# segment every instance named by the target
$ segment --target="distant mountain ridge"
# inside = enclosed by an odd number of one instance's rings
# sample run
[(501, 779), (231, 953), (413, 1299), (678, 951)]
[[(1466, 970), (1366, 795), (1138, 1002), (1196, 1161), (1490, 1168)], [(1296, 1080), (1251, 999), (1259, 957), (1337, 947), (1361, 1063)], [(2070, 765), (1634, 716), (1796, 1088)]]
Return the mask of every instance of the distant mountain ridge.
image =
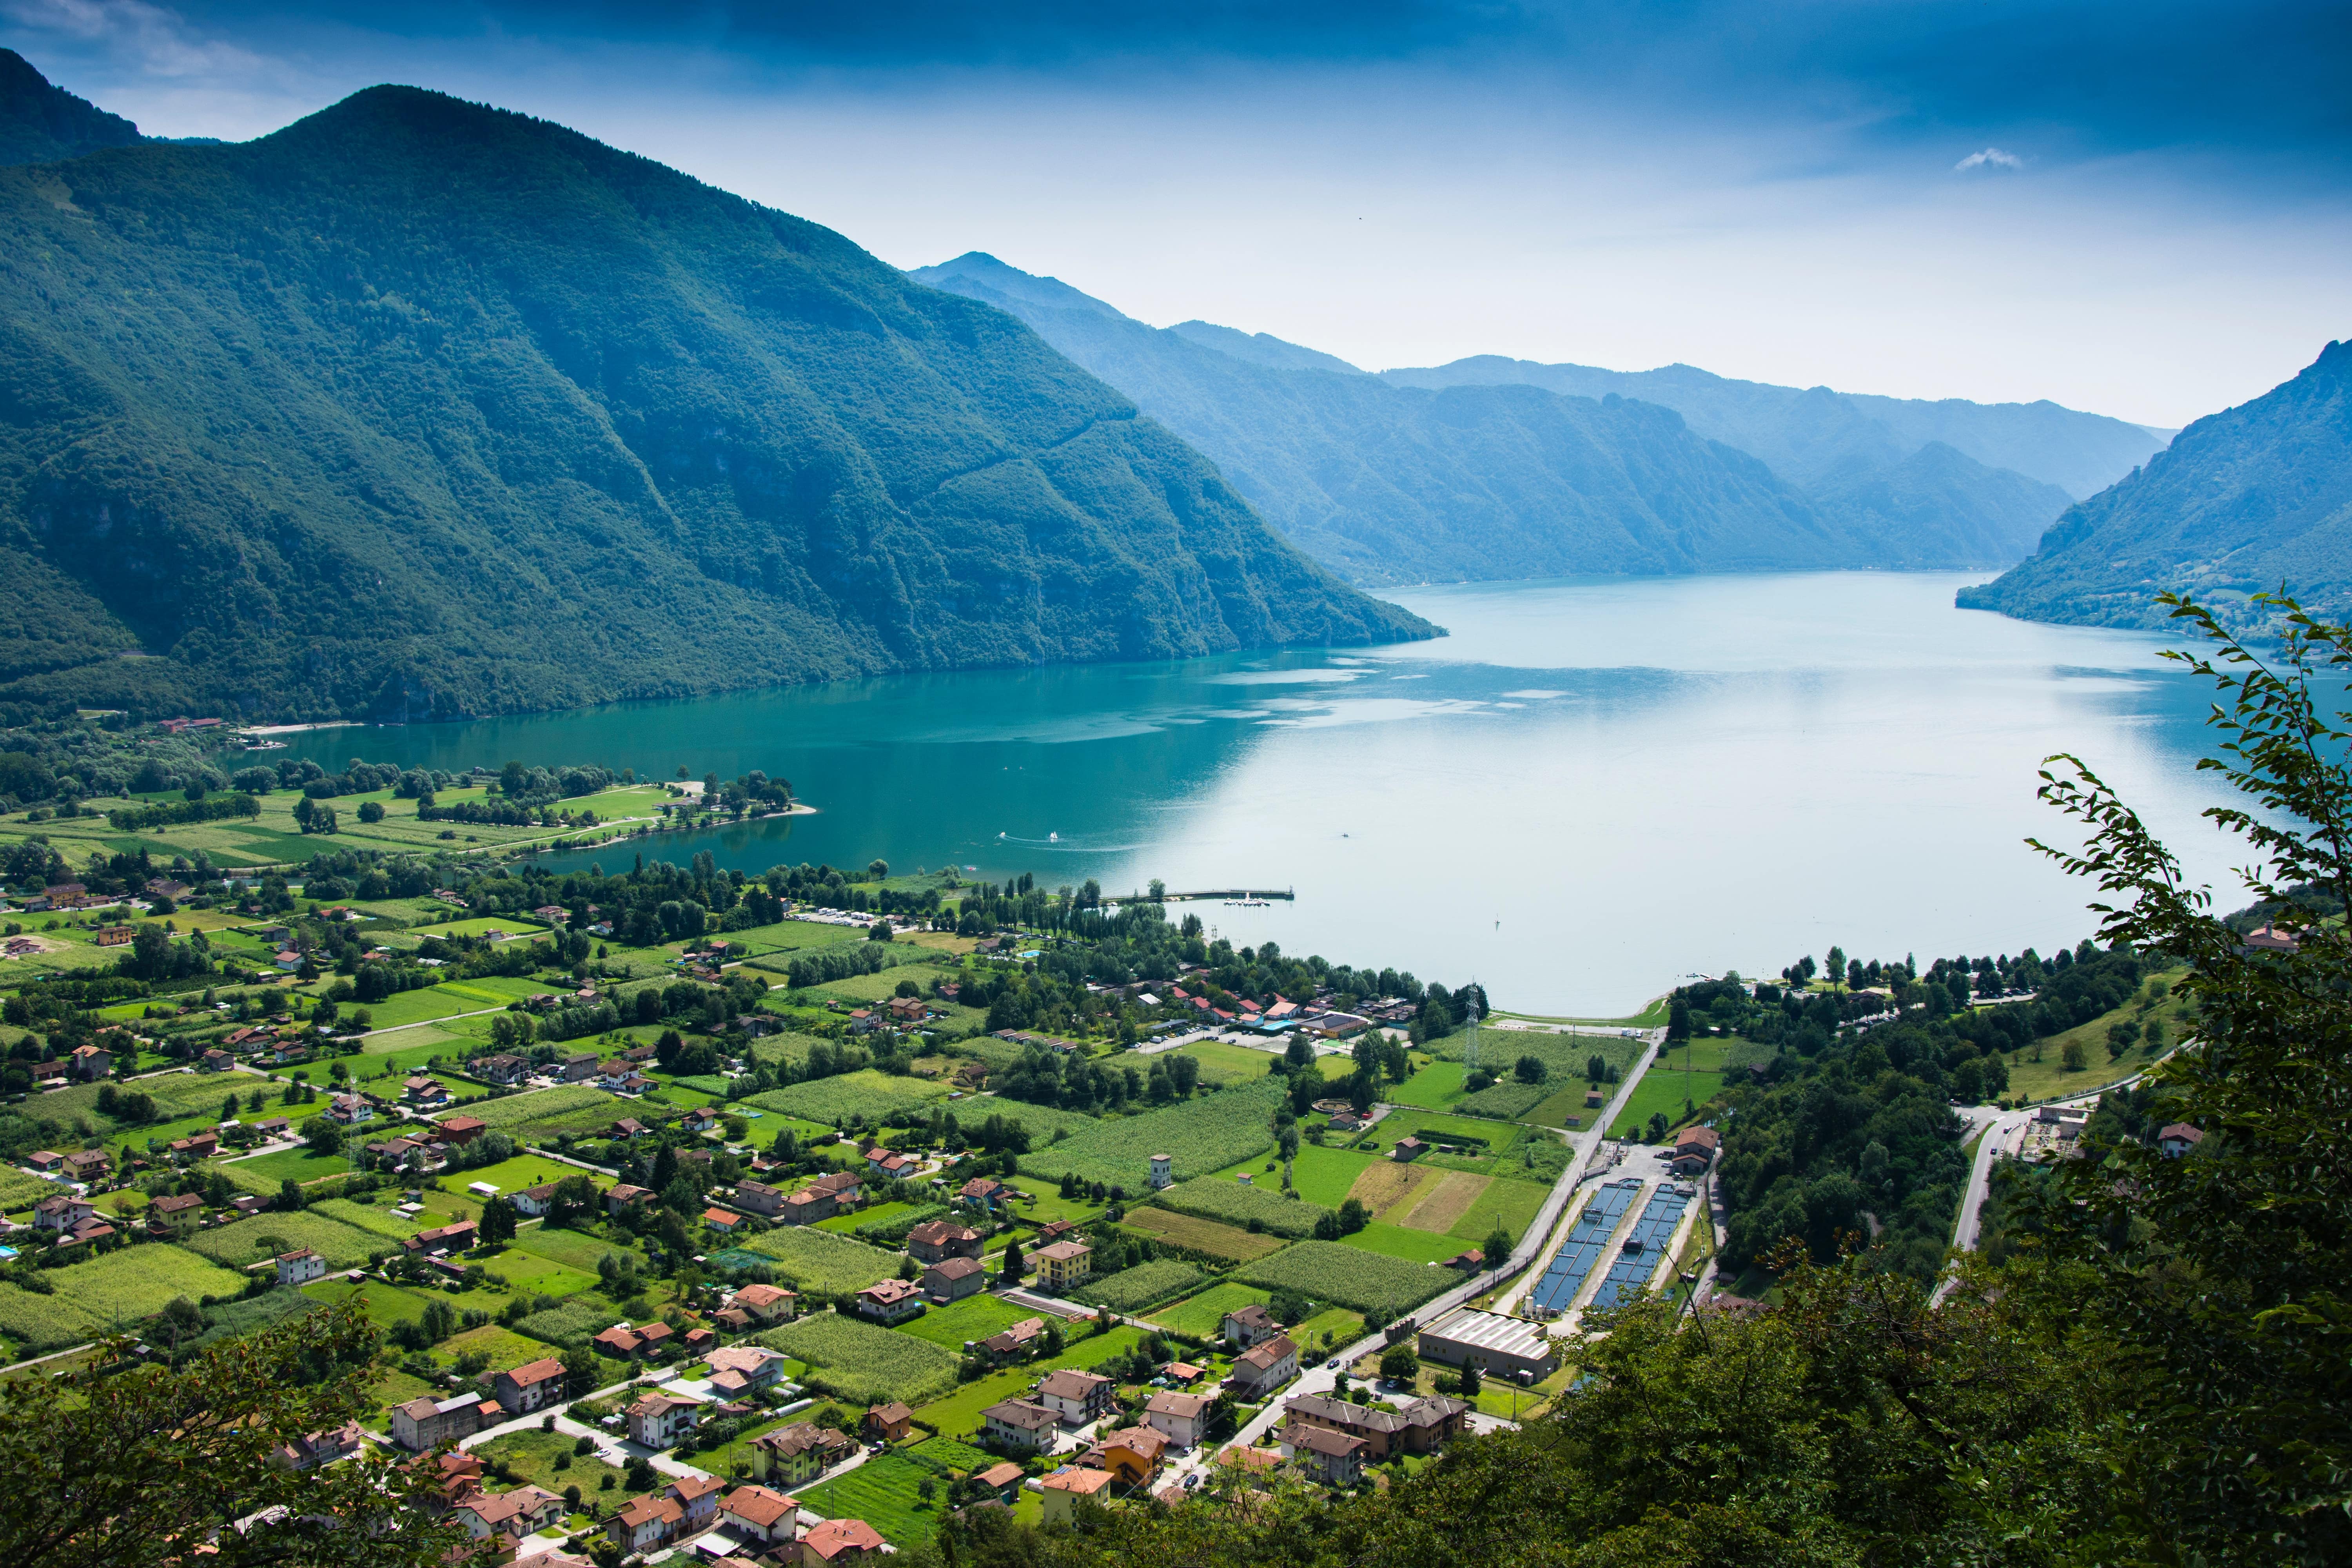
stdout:
[(537, 710), (899, 670), (1185, 657), (1249, 647), (1383, 641), (1433, 635), (1426, 622), (1344, 586), (1276, 536), (1204, 460), (1008, 314), (917, 285), (840, 236), (553, 125), (412, 88), (368, 89), (267, 138), (229, 146), (128, 145), (0, 174), (0, 708), (97, 707), (407, 719)]
[(2284, 586), (2308, 607), (2337, 618), (2352, 616), (2352, 342), (2331, 342), (2304, 372), (2263, 395), (2191, 424), (2144, 468), (2067, 511), (2045, 535), (2036, 554), (1989, 584), (1960, 591), (1958, 604), (2030, 619), (2105, 626), (2155, 627), (2164, 624), (2164, 612), (2150, 602), (2158, 592), (2189, 590), (2227, 613), (2249, 594)]
[[(1364, 584), (1584, 573), (1666, 573), (1832, 567), (1958, 568), (2002, 565), (2020, 558), (2073, 498), (2057, 485), (1980, 460), (1962, 447), (2014, 457), (2077, 480), (2124, 470), (2161, 443), (2138, 426), (2045, 405), (1916, 404), (1726, 381), (1686, 367), (1632, 374), (1484, 357), (1431, 370), (1370, 373), (1316, 350), (1196, 321), (1156, 330), (1066, 284), (973, 252), (911, 276), (1007, 309), (1213, 458), (1241, 492), (1307, 552)], [(1666, 424), (1627, 405), (1675, 411)], [(1508, 393), (1538, 388), (1558, 403)]]

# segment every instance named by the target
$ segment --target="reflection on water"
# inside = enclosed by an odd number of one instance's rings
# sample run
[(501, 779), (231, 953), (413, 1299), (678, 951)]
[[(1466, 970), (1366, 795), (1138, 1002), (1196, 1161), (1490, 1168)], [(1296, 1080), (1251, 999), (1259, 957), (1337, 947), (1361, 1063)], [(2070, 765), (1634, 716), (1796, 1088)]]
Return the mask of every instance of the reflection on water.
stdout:
[(1950, 607), (1955, 574), (1824, 574), (1467, 584), (1392, 595), (1454, 635), (1394, 648), (894, 678), (538, 717), (294, 736), (296, 755), (430, 764), (595, 762), (658, 777), (761, 770), (788, 777), (818, 815), (653, 839), (670, 858), (709, 848), (721, 865), (756, 871), (781, 861), (979, 866), (986, 875), (1034, 871), (1044, 883), (1297, 888), (1297, 904), (1202, 910), (1226, 935), (1455, 982), (1475, 975), (1505, 1006), (1598, 1014), (1630, 1008), (1687, 973), (1771, 970), (1834, 943), (1866, 956), (2048, 950), (2090, 933), (2085, 895), (2019, 843), (2063, 829), (2032, 797), (2042, 757), (2078, 751), (2137, 802), (2203, 876), (2221, 875), (2220, 845), (2193, 820), (2214, 787), (2186, 772), (2203, 742), (2204, 691), (2152, 657), (2161, 641), (2141, 634), (2035, 626)]

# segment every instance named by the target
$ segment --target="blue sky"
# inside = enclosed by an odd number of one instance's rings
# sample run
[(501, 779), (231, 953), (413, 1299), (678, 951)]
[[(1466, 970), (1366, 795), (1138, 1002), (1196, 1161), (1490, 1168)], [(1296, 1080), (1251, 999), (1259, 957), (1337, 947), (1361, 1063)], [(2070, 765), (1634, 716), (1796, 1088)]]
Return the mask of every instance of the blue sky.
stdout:
[(1376, 368), (1488, 353), (1638, 369), (1680, 360), (1733, 376), (1909, 395), (2054, 401), (2168, 426), (2262, 393), (2351, 331), (2352, 7), (2316, 5), (1917, 3), (1444, 4), (1402, 1), (835, 4), (156, 5), (145, 0), (0, 0), (0, 37), (58, 81), (164, 134), (258, 135), (373, 81), (404, 80), (546, 116), (836, 228), (902, 267), (978, 248), (1069, 281), (1158, 324), (1195, 316), (1305, 342)]

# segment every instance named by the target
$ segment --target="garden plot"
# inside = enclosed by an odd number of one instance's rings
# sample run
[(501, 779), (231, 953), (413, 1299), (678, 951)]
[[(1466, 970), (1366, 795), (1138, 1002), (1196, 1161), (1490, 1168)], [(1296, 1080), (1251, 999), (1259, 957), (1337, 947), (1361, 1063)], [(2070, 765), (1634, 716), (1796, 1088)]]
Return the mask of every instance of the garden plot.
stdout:
[(860, 1406), (894, 1400), (915, 1405), (955, 1387), (958, 1354), (928, 1341), (830, 1312), (811, 1316), (756, 1336), (755, 1342), (783, 1352), (809, 1366), (805, 1383)]
[(1123, 1226), (1139, 1233), (1215, 1258), (1237, 1262), (1263, 1257), (1280, 1248), (1285, 1244), (1282, 1237), (1255, 1233), (1155, 1207), (1142, 1207), (1128, 1210)]
[(854, 1292), (896, 1273), (899, 1257), (846, 1237), (804, 1226), (777, 1227), (742, 1240), (740, 1247), (774, 1260), (775, 1270), (804, 1295), (835, 1296)]

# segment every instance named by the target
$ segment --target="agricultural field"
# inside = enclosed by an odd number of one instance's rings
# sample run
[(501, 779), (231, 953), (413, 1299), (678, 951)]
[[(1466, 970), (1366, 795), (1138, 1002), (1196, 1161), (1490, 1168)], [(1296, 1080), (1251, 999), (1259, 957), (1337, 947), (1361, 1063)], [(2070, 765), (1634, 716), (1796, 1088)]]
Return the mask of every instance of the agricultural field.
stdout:
[[(488, 1460), (504, 1460), (519, 1484), (536, 1485), (561, 1495), (572, 1485), (580, 1489), (583, 1510), (610, 1510), (640, 1494), (628, 1489), (624, 1473), (593, 1454), (580, 1457), (573, 1453), (574, 1439), (566, 1434), (524, 1429), (488, 1440), (475, 1450)], [(656, 1479), (666, 1486), (670, 1478), (658, 1474)]]
[(1519, 1082), (1515, 1079), (1505, 1079), (1481, 1090), (1464, 1094), (1451, 1108), (1459, 1114), (1500, 1120), (1518, 1120), (1558, 1092), (1549, 1079), (1531, 1084)]
[(809, 1366), (805, 1383), (858, 1406), (897, 1399), (914, 1406), (954, 1387), (959, 1355), (924, 1339), (872, 1325), (837, 1313), (819, 1313), (756, 1335), (755, 1342), (781, 1351)]
[(1272, 1147), (1271, 1112), (1283, 1095), (1279, 1084), (1262, 1084), (1225, 1089), (1142, 1114), (1107, 1121), (1023, 1157), (1024, 1170), (1053, 1180), (1070, 1171), (1084, 1179), (1143, 1190), (1149, 1181), (1149, 1155), (1159, 1152), (1171, 1155), (1175, 1175), (1181, 1180), (1219, 1171)]
[(1127, 1211), (1124, 1226), (1141, 1234), (1233, 1262), (1244, 1262), (1276, 1251), (1286, 1243), (1279, 1236), (1259, 1234), (1156, 1207), (1139, 1207)]
[(632, 1249), (626, 1242), (611, 1241), (583, 1230), (551, 1227), (543, 1223), (520, 1227), (513, 1246), (571, 1268), (594, 1273), (602, 1258), (608, 1253), (627, 1253)]
[(983, 1450), (948, 1437), (929, 1437), (908, 1446), (904, 1451), (911, 1458), (928, 1459), (962, 1472), (971, 1473), (988, 1468), (997, 1461)]
[(435, 925), (413, 928), (406, 933), (418, 938), (434, 937), (487, 937), (497, 931), (510, 936), (542, 936), (548, 934), (550, 927), (531, 917), (521, 914), (459, 919)]
[[(862, 1518), (893, 1545), (902, 1550), (933, 1541), (945, 1500), (943, 1484), (927, 1468), (898, 1454), (884, 1454), (843, 1475), (794, 1493), (806, 1508), (826, 1518)], [(935, 1495), (929, 1502), (923, 1500), (919, 1489), (928, 1479)]]
[(1214, 1339), (1220, 1334), (1223, 1315), (1250, 1304), (1265, 1302), (1269, 1290), (1225, 1280), (1197, 1294), (1148, 1314), (1149, 1321), (1176, 1331), (1204, 1339)]
[[(85, 1083), (37, 1094), (11, 1109), (14, 1114), (60, 1130), (85, 1131), (111, 1143), (125, 1135), (143, 1141), (149, 1131), (129, 1126), (95, 1110), (101, 1084)], [(217, 1074), (165, 1073), (140, 1079), (126, 1091), (146, 1094), (153, 1100), (158, 1119), (170, 1121), (203, 1116), (205, 1127), (213, 1125), (224, 1100), (231, 1091), (228, 1081)], [(242, 1097), (261, 1080), (238, 1074), (233, 1088)]]
[(965, 1100), (950, 1109), (961, 1126), (967, 1129), (983, 1124), (990, 1115), (1002, 1116), (1006, 1121), (1020, 1123), (1029, 1134), (1033, 1151), (1047, 1147), (1058, 1131), (1074, 1138), (1110, 1124), (1102, 1120), (1084, 1113), (990, 1095)]
[(264, 1179), (273, 1188), (289, 1179), (302, 1184), (326, 1177), (346, 1173), (352, 1169), (350, 1160), (340, 1153), (324, 1155), (303, 1147), (228, 1162), (241, 1168), (245, 1174)]
[(444, 1180), (464, 1187), (478, 1181), (498, 1187), (505, 1195), (540, 1185), (554, 1183), (573, 1175), (586, 1175), (601, 1191), (614, 1184), (613, 1179), (593, 1172), (589, 1172), (538, 1155), (526, 1153), (492, 1165), (449, 1173)]
[(488, 1324), (456, 1334), (434, 1348), (434, 1354), (453, 1364), (458, 1357), (469, 1352), (486, 1354), (489, 1357), (488, 1370), (494, 1373), (547, 1357), (548, 1346), (499, 1326)]
[(513, 1325), (518, 1332), (555, 1346), (583, 1344), (621, 1318), (621, 1314), (614, 1308), (594, 1298), (578, 1294), (559, 1306), (525, 1316)]
[[(1281, 1053), (1263, 1051), (1221, 1040), (1205, 1040), (1178, 1047), (1175, 1054), (1190, 1056), (1201, 1063), (1201, 1081), (1221, 1087), (1247, 1083), (1267, 1077), (1283, 1059)], [(1316, 1065), (1327, 1079), (1342, 1081), (1353, 1072), (1353, 1058), (1345, 1055), (1318, 1055)]]
[(958, 1352), (966, 1342), (987, 1338), (1019, 1321), (1040, 1315), (1035, 1310), (1020, 1307), (995, 1295), (983, 1292), (943, 1307), (933, 1307), (929, 1311), (899, 1326), (896, 1331), (912, 1334)]
[(1337, 1304), (1362, 1312), (1370, 1324), (1392, 1322), (1455, 1282), (1451, 1272), (1341, 1244), (1309, 1240), (1294, 1243), (1282, 1251), (1244, 1266), (1235, 1276), (1244, 1283), (1295, 1290), (1313, 1300)]
[(489, 1272), (506, 1280), (509, 1288), (518, 1293), (563, 1298), (597, 1288), (600, 1278), (593, 1273), (570, 1268), (531, 1252), (510, 1247), (497, 1254), (485, 1264)]
[(941, 1205), (914, 1205), (898, 1202), (888, 1202), (869, 1208), (839, 1214), (815, 1223), (812, 1228), (846, 1236), (870, 1226), (878, 1230), (903, 1220), (908, 1226), (920, 1222), (919, 1217), (936, 1217), (948, 1212)]
[(422, 1227), (420, 1224), (391, 1212), (391, 1207), (384, 1203), (362, 1204), (348, 1198), (323, 1199), (310, 1205), (308, 1212), (340, 1221), (394, 1241), (403, 1240)]
[(354, 1298), (362, 1298), (363, 1309), (370, 1322), (381, 1329), (421, 1317), (429, 1298), (425, 1294), (373, 1280), (355, 1284), (341, 1279), (315, 1281), (301, 1288), (303, 1294), (327, 1307), (338, 1306)]
[(945, 1085), (913, 1077), (900, 1078), (868, 1068), (851, 1073), (807, 1081), (746, 1098), (742, 1104), (831, 1125), (858, 1115), (872, 1122), (897, 1113), (927, 1107), (932, 1100), (943, 1099), (950, 1091)]
[(1087, 1283), (1073, 1293), (1076, 1300), (1126, 1314), (1137, 1313), (1155, 1304), (1194, 1291), (1212, 1279), (1192, 1263), (1164, 1259), (1148, 1262)]
[(1387, 1103), (1433, 1110), (1450, 1110), (1464, 1095), (1465, 1070), (1459, 1061), (1435, 1060), (1416, 1071), (1402, 1083), (1386, 1087), (1381, 1097)]
[(1332, 1207), (1286, 1196), (1270, 1185), (1244, 1184), (1230, 1176), (1222, 1174), (1181, 1183), (1158, 1194), (1153, 1202), (1174, 1212), (1246, 1229), (1254, 1220), (1262, 1231), (1294, 1238), (1312, 1235), (1318, 1221), (1332, 1215)]
[(179, 1295), (199, 1302), (204, 1296), (234, 1297), (243, 1289), (245, 1278), (192, 1252), (169, 1244), (149, 1243), (128, 1247), (87, 1262), (43, 1271), (40, 1278), (52, 1286), (54, 1294), (39, 1294), (0, 1285), (0, 1331), (31, 1351), (51, 1349), (129, 1327), (158, 1311)]
[(37, 1203), (63, 1190), (56, 1184), (11, 1166), (0, 1166), (0, 1212), (11, 1212), (27, 1209)]
[(740, 1241), (740, 1247), (774, 1260), (775, 1270), (803, 1294), (831, 1296), (855, 1291), (896, 1273), (899, 1256), (838, 1235), (803, 1226), (779, 1226)]
[(330, 1268), (346, 1268), (368, 1262), (372, 1254), (384, 1254), (398, 1249), (394, 1240), (328, 1216), (306, 1211), (270, 1212), (212, 1230), (198, 1233), (184, 1244), (189, 1249), (227, 1266), (240, 1268), (288, 1251), (308, 1247), (320, 1253)]
[(467, 1105), (451, 1113), (476, 1117), (491, 1129), (515, 1133), (533, 1126), (550, 1126), (575, 1113), (595, 1111), (609, 1119), (643, 1113), (624, 1107), (624, 1102), (602, 1089), (582, 1085), (570, 1085), (486, 1099)]
[(1720, 1072), (1662, 1068), (1663, 1057), (1644, 1072), (1612, 1118), (1610, 1135), (1620, 1140), (1646, 1138), (1649, 1121), (1654, 1113), (1664, 1113), (1670, 1129), (1693, 1119), (1700, 1109), (1723, 1089)]

